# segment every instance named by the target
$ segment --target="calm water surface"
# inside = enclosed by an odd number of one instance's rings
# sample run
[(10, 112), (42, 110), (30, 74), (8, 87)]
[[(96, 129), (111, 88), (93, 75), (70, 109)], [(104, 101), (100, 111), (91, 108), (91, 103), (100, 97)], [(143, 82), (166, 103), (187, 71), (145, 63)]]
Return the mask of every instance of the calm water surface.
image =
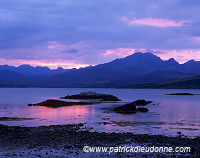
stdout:
[[(200, 90), (187, 90), (163, 89), (159, 90), (145, 89), (120, 89), (86, 88), (0, 88), (0, 117), (16, 117), (35, 118), (34, 120), (14, 121), (0, 121), (0, 124), (10, 125), (29, 126), (54, 125), (59, 124), (86, 123), (86, 127), (92, 127), (91, 131), (118, 132), (131, 132), (137, 134), (160, 134), (174, 136), (180, 131), (186, 136), (191, 137), (200, 136), (200, 95), (188, 96), (176, 96), (164, 95), (170, 93), (178, 93), (185, 92), (189, 93), (200, 94)], [(146, 106), (150, 111), (146, 113), (126, 114), (126, 115), (116, 113), (109, 110), (109, 108), (118, 106), (125, 103), (104, 103), (93, 105), (84, 105), (55, 108), (41, 107), (30, 107), (26, 105), (29, 103), (37, 103), (49, 99), (58, 99), (62, 96), (76, 94), (85, 91), (95, 91), (99, 93), (113, 94), (122, 100), (122, 102), (131, 102), (138, 99), (144, 99), (153, 101), (153, 103)]]

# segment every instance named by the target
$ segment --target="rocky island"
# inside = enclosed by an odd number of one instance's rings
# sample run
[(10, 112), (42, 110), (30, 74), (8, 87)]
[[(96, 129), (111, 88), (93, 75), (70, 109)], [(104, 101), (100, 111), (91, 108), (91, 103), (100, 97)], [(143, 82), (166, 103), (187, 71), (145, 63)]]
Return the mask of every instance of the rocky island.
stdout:
[(67, 106), (78, 105), (84, 105), (95, 104), (92, 102), (79, 102), (81, 101), (77, 102), (72, 102), (57, 100), (50, 99), (39, 103), (33, 104), (28, 104), (28, 106), (43, 106), (50, 107), (54, 108)]
[(198, 94), (188, 93), (173, 93), (169, 94), (165, 94), (168, 95), (196, 95)]
[(49, 99), (45, 101), (39, 103), (33, 104), (28, 104), (28, 106), (43, 106), (55, 108), (60, 107), (76, 105), (89, 105), (99, 103), (102, 101), (122, 101), (115, 96), (110, 94), (105, 94), (97, 93), (93, 91), (89, 91), (87, 92), (82, 92), (78, 94), (74, 95), (68, 95), (64, 97), (59, 98), (62, 99), (100, 99), (100, 101), (93, 101), (95, 102), (90, 101), (86, 102), (80, 101), (65, 101), (61, 100)]
[(146, 112), (150, 111), (148, 109), (143, 107), (138, 108), (135, 106), (144, 106), (151, 103), (153, 101), (148, 101), (141, 99), (143, 100), (137, 100), (133, 102), (117, 107), (116, 106), (113, 110), (118, 113), (126, 114), (130, 114), (138, 112)]
[(110, 94), (107, 94), (97, 93), (93, 91), (89, 91), (87, 92), (82, 92), (78, 94), (74, 95), (68, 95), (64, 97), (61, 97), (61, 99), (102, 99), (99, 101), (122, 101), (115, 96)]
[(143, 99), (139, 100), (141, 99), (135, 101), (132, 103), (138, 106), (144, 106), (148, 104), (152, 103), (152, 101), (147, 101)]

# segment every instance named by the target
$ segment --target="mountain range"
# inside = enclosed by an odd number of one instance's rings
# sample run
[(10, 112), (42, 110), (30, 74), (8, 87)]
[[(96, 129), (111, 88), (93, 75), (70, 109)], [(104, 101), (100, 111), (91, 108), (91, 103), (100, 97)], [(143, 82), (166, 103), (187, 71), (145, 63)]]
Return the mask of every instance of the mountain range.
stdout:
[[(200, 62), (198, 61), (191, 60), (183, 64), (180, 64), (172, 58), (165, 61), (155, 55), (151, 53), (142, 53), (138, 52), (121, 59), (117, 59), (107, 63), (89, 67), (78, 69), (65, 70), (61, 68), (55, 70), (51, 70), (46, 67), (37, 67), (33, 69), (27, 65), (19, 66), (18, 68), (10, 69), (6, 69), (4, 65), (4, 70), (0, 65), (0, 75), (7, 73), (4, 77), (0, 77), (0, 85), (2, 87), (67, 87), (118, 87), (116, 88), (132, 85), (142, 84), (152, 82), (159, 82), (180, 79), (200, 75)], [(28, 67), (23, 71), (21, 67)], [(5, 76), (8, 76), (7, 79)]]
[(17, 67), (13, 66), (5, 65), (0, 65), (0, 70), (9, 70), (11, 73), (11, 71), (27, 76), (52, 76), (58, 74), (59, 74), (73, 70), (76, 70), (74, 69), (64, 69), (61, 67), (56, 68), (58, 69), (51, 69), (47, 67), (41, 67), (39, 66), (33, 67), (29, 65), (23, 64), (25, 65), (21, 65)]

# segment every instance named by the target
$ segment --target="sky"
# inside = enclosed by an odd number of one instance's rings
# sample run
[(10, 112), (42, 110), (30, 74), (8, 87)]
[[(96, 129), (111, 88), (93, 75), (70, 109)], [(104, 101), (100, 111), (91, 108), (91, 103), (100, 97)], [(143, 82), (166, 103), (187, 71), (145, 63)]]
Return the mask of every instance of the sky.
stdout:
[(122, 58), (137, 52), (151, 52), (165, 61), (172, 57), (180, 63), (193, 59), (200, 62), (200, 0), (56, 0), (0, 0), (0, 65), (6, 64), (17, 66), (24, 64), (29, 64), (33, 66), (47, 66), (51, 68), (63, 67), (64, 68), (76, 68), (105, 63), (118, 58)]

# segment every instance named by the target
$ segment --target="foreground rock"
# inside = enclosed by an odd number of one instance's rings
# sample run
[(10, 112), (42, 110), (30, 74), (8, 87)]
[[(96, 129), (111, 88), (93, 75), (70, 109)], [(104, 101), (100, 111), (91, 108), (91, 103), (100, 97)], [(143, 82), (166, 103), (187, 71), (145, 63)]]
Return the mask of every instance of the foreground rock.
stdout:
[(143, 99), (141, 100), (137, 100), (133, 102), (135, 105), (140, 106), (144, 106), (148, 104), (152, 103), (152, 101), (147, 101)]
[(0, 121), (16, 121), (29, 120), (34, 120), (34, 118), (25, 118), (11, 117), (0, 117)]
[(169, 94), (165, 94), (168, 95), (194, 95), (196, 94), (188, 93), (173, 93)]
[(146, 108), (140, 107), (141, 108), (136, 108), (136, 106), (144, 106), (151, 103), (153, 101), (148, 101), (141, 99), (143, 100), (137, 100), (133, 102), (117, 107), (113, 109), (115, 112), (120, 113), (129, 114), (139, 112), (147, 112), (150, 111)]
[(93, 91), (89, 91), (87, 92), (83, 92), (79, 94), (74, 95), (70, 95), (63, 97), (60, 98), (63, 99), (102, 99), (99, 101), (122, 101), (116, 97), (116, 96), (108, 94), (105, 94), (97, 93)]
[(120, 113), (128, 114), (135, 113), (137, 110), (136, 106), (133, 102), (131, 103), (130, 103), (117, 107), (113, 109), (115, 112)]
[(95, 104), (91, 102), (70, 102), (58, 100), (49, 99), (49, 100), (44, 101), (40, 103), (34, 104), (28, 104), (28, 106), (43, 106), (56, 108), (57, 107), (71, 106), (74, 105), (84, 105)]
[(137, 108), (136, 111), (139, 112), (147, 112), (150, 111), (146, 108)]
[[(195, 138), (191, 139), (190, 138), (172, 137), (168, 137), (161, 135), (145, 135), (140, 134), (136, 135), (132, 133), (102, 133), (92, 132), (80, 130), (80, 128), (84, 128), (86, 124), (79, 124), (77, 125), (64, 125), (36, 127), (11, 127), (0, 125), (0, 157), (3, 158), (11, 157), (16, 158), (30, 158), (39, 157), (52, 158), (57, 157), (61, 158), (74, 157), (81, 157), (85, 158), (92, 157), (114, 157), (112, 158), (121, 157), (149, 157), (158, 158), (178, 157), (182, 158), (185, 157), (200, 158), (200, 151), (199, 153), (200, 146), (200, 137)], [(174, 149), (177, 147), (191, 147), (191, 152), (125, 152), (84, 152), (83, 149), (84, 146), (88, 146), (93, 147), (93, 146), (100, 147), (104, 146), (107, 147), (133, 146), (134, 147), (138, 146), (147, 147), (171, 147)]]

